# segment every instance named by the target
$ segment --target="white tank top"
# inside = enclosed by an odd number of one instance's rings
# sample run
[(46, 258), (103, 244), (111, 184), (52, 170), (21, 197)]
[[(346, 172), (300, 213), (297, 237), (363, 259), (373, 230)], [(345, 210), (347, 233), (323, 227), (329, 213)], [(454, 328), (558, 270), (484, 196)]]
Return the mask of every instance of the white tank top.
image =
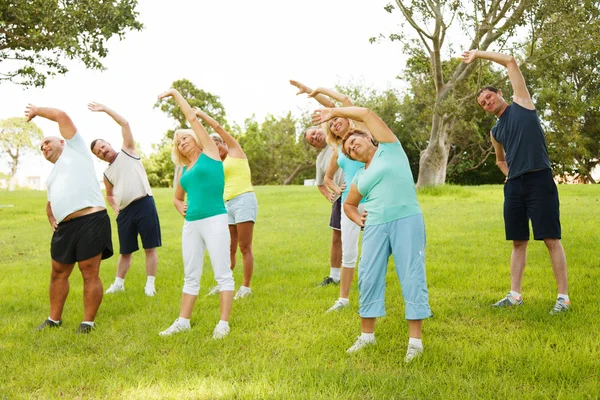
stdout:
[(148, 180), (147, 175), (140, 158), (131, 156), (123, 150), (117, 154), (115, 159), (104, 172), (104, 176), (113, 186), (113, 193), (120, 210), (124, 209), (132, 202), (137, 199), (147, 195), (152, 196), (152, 192)]

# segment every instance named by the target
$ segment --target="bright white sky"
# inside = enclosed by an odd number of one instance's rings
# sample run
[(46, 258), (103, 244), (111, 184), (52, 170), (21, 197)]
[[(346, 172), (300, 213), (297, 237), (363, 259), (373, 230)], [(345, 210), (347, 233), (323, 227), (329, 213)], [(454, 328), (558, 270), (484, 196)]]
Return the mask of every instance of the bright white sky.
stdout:
[[(166, 130), (173, 127), (174, 122), (153, 106), (158, 94), (169, 88), (173, 81), (183, 78), (191, 80), (196, 86), (219, 96), (226, 110), (228, 122), (241, 124), (254, 114), (260, 123), (268, 113), (279, 117), (291, 111), (298, 116), (302, 110), (316, 109), (316, 103), (305, 96), (295, 96), (295, 88), (289, 85), (289, 79), (299, 80), (311, 87), (331, 86), (357, 81), (374, 88), (402, 87), (403, 82), (394, 78), (404, 69), (405, 59), (399, 44), (385, 41), (379, 44), (370, 44), (368, 39), (381, 33), (397, 32), (401, 21), (400, 12), (389, 14), (382, 9), (390, 0), (307, 0), (297, 1), (259, 0), (251, 2), (240, 0), (216, 1), (172, 0), (168, 2), (141, 0), (138, 7), (145, 29), (139, 32), (129, 32), (123, 41), (112, 40), (109, 44), (109, 56), (104, 60), (105, 72), (87, 70), (80, 64), (72, 62), (69, 74), (49, 80), (44, 89), (27, 89), (11, 84), (0, 85), (0, 119), (22, 115), (27, 103), (60, 108), (67, 111), (87, 142), (99, 137), (106, 139), (116, 147), (121, 145), (120, 129), (107, 115), (88, 112), (86, 104), (91, 101), (101, 102), (116, 110), (129, 120), (135, 137), (147, 154), (152, 144), (160, 141)], [(19, 176), (41, 175), (44, 180), (51, 166), (39, 153), (19, 169)], [(55, 124), (36, 117), (35, 121), (43, 130), (45, 135), (59, 135)], [(99, 173), (106, 167), (99, 160), (96, 166)], [(1, 163), (0, 171), (8, 172), (7, 163)]]

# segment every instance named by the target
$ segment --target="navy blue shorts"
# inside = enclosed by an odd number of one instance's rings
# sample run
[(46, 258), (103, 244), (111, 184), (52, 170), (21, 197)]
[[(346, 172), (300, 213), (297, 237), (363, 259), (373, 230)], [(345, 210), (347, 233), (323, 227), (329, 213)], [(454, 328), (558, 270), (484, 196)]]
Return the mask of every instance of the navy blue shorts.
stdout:
[(332, 205), (332, 210), (329, 224), (330, 228), (340, 231), (341, 229), (341, 209), (342, 205), (341, 201), (341, 197), (340, 196)]
[(146, 196), (129, 204), (125, 209), (121, 210), (117, 217), (117, 223), (120, 248), (120, 254), (131, 254), (139, 249), (137, 235), (141, 236), (142, 244), (144, 249), (150, 249), (162, 246), (160, 225), (154, 199), (152, 196)]
[(105, 210), (100, 211), (74, 218), (70, 220), (61, 222), (53, 234), (51, 242), (51, 255), (52, 259), (63, 264), (73, 264), (76, 262), (87, 260), (101, 254), (103, 259), (111, 257), (113, 253), (110, 218)]
[(535, 240), (552, 239), (561, 239), (561, 232), (559, 202), (558, 191), (552, 175), (551, 168), (527, 173), (507, 181), (504, 187), (504, 212), (506, 240), (530, 240), (529, 219), (532, 226)]

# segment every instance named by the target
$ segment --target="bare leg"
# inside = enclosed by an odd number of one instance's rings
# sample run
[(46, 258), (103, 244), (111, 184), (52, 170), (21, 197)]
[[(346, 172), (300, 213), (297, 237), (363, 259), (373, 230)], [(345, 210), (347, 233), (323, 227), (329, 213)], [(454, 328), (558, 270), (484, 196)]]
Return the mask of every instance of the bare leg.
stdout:
[(409, 337), (412, 338), (420, 339), (422, 334), (422, 320), (407, 320), (409, 331)]
[(340, 268), (342, 261), (342, 250), (341, 231), (333, 229), (330, 261), (331, 268)]
[(513, 247), (511, 257), (511, 290), (516, 292), (521, 293), (522, 285), (522, 279), (524, 271), (526, 265), (528, 241), (519, 241), (515, 240), (513, 243)]
[(64, 264), (57, 262), (59, 261), (52, 260), (52, 268), (50, 285), (49, 289), (50, 305), (50, 318), (55, 321), (61, 320), (64, 306), (69, 290), (69, 277), (74, 267), (74, 264)]
[(184, 293), (183, 292), (182, 299), (180, 309), (180, 317), (187, 319), (190, 319), (192, 314), (193, 309), (197, 296), (198, 295), (192, 295)]
[(376, 318), (361, 318), (361, 324), (362, 332), (365, 333), (374, 333)]
[(340, 288), (340, 298), (348, 299), (351, 285), (353, 280), (354, 272), (355, 269), (353, 268), (342, 267), (341, 271)]
[(229, 225), (230, 237), (230, 256), (231, 262), (230, 269), (233, 271), (236, 265), (236, 255), (238, 243), (238, 240), (237, 225)]
[(129, 254), (122, 254), (119, 256), (117, 268), (117, 277), (118, 277), (124, 280), (127, 273), (130, 268), (132, 261), (132, 255), (131, 253)]
[(230, 314), (232, 306), (234, 293), (232, 290), (220, 291), (220, 319), (223, 321), (228, 321)]
[(543, 239), (548, 249), (550, 255), (552, 266), (558, 289), (558, 293), (568, 295), (568, 282), (567, 265), (565, 253), (561, 243), (560, 239)]
[(156, 276), (157, 270), (158, 259), (158, 255), (155, 247), (150, 249), (145, 249), (146, 263), (146, 272), (147, 276)]
[(243, 257), (243, 286), (250, 287), (250, 282), (253, 274), (254, 262), (254, 258), (252, 250), (252, 243), (254, 222), (250, 221), (237, 224), (237, 232), (240, 250)]
[(99, 270), (102, 254), (98, 254), (97, 256), (83, 261), (78, 261), (79, 268), (82, 274), (84, 289), (84, 321), (94, 321), (96, 315), (102, 300), (103, 294), (103, 288), (102, 283), (99, 277)]

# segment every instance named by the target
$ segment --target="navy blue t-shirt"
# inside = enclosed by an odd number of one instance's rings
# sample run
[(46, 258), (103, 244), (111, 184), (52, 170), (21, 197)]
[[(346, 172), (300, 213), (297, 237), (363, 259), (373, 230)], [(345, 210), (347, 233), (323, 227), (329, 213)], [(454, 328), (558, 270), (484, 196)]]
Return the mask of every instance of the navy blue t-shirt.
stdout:
[(529, 110), (515, 103), (507, 107), (499, 118), (495, 126), (491, 129), (494, 139), (502, 145), (505, 151), (507, 164), (509, 171), (508, 179), (514, 178), (528, 172), (551, 168), (544, 133), (539, 120), (536, 110)]

